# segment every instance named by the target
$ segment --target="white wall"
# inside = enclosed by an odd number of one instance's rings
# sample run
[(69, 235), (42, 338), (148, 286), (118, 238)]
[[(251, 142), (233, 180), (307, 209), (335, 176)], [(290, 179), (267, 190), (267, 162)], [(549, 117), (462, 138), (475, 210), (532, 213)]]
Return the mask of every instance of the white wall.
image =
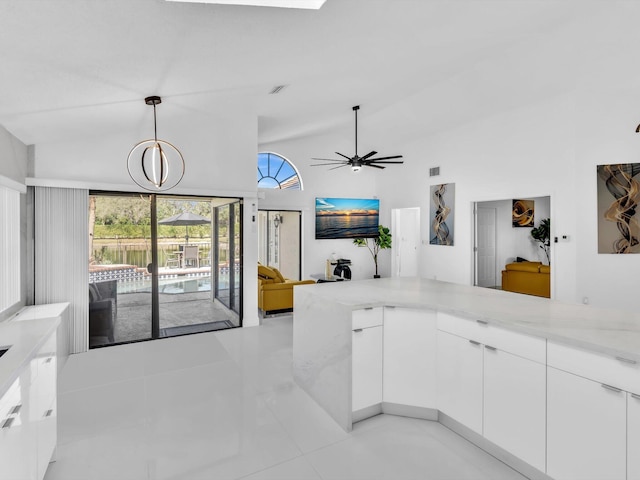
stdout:
[[(253, 113), (238, 113), (234, 116), (220, 118), (210, 115), (202, 116), (198, 129), (185, 130), (166, 126), (161, 130), (167, 134), (158, 137), (175, 145), (182, 153), (186, 163), (184, 179), (174, 191), (186, 188), (207, 190), (223, 196), (227, 192), (241, 191), (246, 192), (256, 192), (257, 119)], [(98, 134), (91, 138), (80, 138), (76, 141), (43, 143), (37, 145), (34, 176), (41, 179), (56, 179), (92, 182), (99, 181), (108, 184), (134, 184), (127, 172), (127, 157), (132, 147), (141, 140), (149, 138), (148, 127), (136, 132), (122, 132), (119, 136), (103, 137)]]
[[(573, 97), (567, 95), (553, 97), (545, 101), (494, 115), (478, 121), (408, 143), (402, 149), (407, 159), (402, 172), (397, 171), (387, 177), (388, 183), (381, 191), (381, 197), (394, 208), (398, 207), (419, 205), (423, 211), (422, 226), (421, 276), (466, 284), (472, 284), (473, 202), (510, 198), (525, 198), (552, 196), (552, 235), (560, 231), (573, 233), (575, 224), (572, 192), (575, 187), (571, 180), (575, 175), (572, 128), (573, 116)], [(429, 245), (429, 186), (441, 183), (456, 183), (455, 214), (455, 238), (453, 247)], [(556, 290), (556, 298), (575, 301), (575, 287), (572, 283), (575, 251), (575, 243), (568, 243), (554, 252), (558, 258), (551, 261), (557, 274), (565, 283)], [(429, 178), (428, 169), (433, 166), (441, 166), (441, 176)], [(395, 187), (402, 181), (403, 188)]]
[[(20, 141), (0, 125), (0, 176), (7, 178), (11, 184), (24, 185), (28, 166), (28, 151), (27, 146)], [(0, 314), (0, 321), (10, 316), (26, 304), (27, 280), (27, 275), (26, 268), (27, 262), (26, 253), (27, 237), (26, 202), (26, 195), (20, 194), (20, 249), (19, 253), (20, 259), (20, 270), (21, 286), (20, 301)]]
[[(224, 118), (192, 111), (193, 115), (201, 115), (200, 128), (185, 131), (167, 124), (160, 115), (159, 122), (165, 135), (159, 134), (159, 138), (165, 139), (179, 148), (185, 159), (186, 166), (183, 180), (177, 187), (167, 193), (197, 193), (202, 195), (244, 197), (244, 234), (243, 243), (244, 265), (243, 278), (244, 286), (243, 309), (245, 326), (257, 325), (257, 224), (252, 219), (257, 213), (256, 159), (257, 155), (257, 116), (253, 113), (244, 111)], [(127, 154), (137, 142), (148, 138), (149, 128), (146, 124), (139, 132), (124, 132), (114, 137), (103, 137), (98, 134), (92, 138), (81, 138), (73, 142), (54, 142), (37, 144), (33, 176), (39, 181), (75, 181), (77, 186), (85, 185), (90, 188), (97, 183), (101, 188), (118, 190), (121, 185), (130, 186), (133, 191), (140, 190), (129, 177), (126, 166)]]
[[(379, 177), (384, 173), (365, 168), (358, 172), (353, 172), (348, 168), (332, 170), (324, 166), (312, 167), (312, 157), (337, 158), (334, 152), (338, 151), (352, 156), (354, 147), (352, 135), (352, 126), (346, 126), (344, 130), (340, 129), (335, 132), (316, 137), (299, 139), (273, 144), (261, 144), (258, 150), (276, 152), (288, 159), (298, 168), (304, 184), (304, 191), (272, 190), (261, 190), (265, 197), (260, 199), (260, 208), (269, 209), (290, 209), (302, 211), (303, 253), (302, 273), (305, 280), (312, 274), (324, 274), (326, 259), (333, 257), (351, 259), (352, 279), (371, 278), (375, 272), (375, 266), (371, 255), (367, 249), (355, 246), (350, 239), (315, 240), (315, 197), (377, 198)], [(378, 263), (381, 275), (390, 276), (391, 249), (380, 251)], [(390, 207), (382, 197), (380, 203), (381, 213), (380, 222), (390, 227)], [(364, 137), (359, 142), (359, 152), (368, 152), (373, 148)]]

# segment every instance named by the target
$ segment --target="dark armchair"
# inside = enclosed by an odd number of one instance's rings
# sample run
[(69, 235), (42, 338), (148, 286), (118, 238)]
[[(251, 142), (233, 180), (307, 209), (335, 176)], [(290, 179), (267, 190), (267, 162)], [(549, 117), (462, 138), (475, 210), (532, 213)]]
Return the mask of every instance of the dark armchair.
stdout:
[(107, 343), (102, 339), (106, 337), (110, 343), (114, 343), (114, 327), (117, 316), (117, 280), (106, 280), (108, 281), (97, 282), (89, 284), (89, 336), (90, 346)]

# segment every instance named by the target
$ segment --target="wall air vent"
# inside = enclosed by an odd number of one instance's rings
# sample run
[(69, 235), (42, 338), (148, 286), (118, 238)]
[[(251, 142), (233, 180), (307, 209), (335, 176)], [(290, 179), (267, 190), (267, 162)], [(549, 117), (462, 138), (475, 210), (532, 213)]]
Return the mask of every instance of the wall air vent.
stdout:
[(430, 177), (439, 176), (440, 174), (440, 167), (433, 167), (429, 169), (429, 175)]
[(268, 93), (271, 94), (277, 94), (281, 92), (287, 85), (280, 85), (273, 87), (273, 89)]

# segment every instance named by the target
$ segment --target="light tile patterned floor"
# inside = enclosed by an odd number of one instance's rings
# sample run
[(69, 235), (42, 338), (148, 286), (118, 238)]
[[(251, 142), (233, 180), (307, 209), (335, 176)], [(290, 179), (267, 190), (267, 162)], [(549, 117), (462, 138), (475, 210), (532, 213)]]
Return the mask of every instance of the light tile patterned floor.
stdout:
[(382, 415), (357, 424), (351, 433), (344, 432), (293, 381), (291, 371), (292, 345), (292, 320), (290, 315), (264, 319), (263, 326), (222, 331), (98, 349), (71, 357), (60, 380), (58, 461), (49, 466), (46, 480), (211, 479), (457, 479), (524, 479), (518, 473), (437, 423), (400, 417)]

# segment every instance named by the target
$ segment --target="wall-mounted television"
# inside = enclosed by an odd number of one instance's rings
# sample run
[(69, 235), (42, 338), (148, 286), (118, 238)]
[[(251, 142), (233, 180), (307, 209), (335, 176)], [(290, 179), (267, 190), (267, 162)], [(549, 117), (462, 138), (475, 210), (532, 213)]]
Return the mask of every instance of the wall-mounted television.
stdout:
[(371, 238), (378, 236), (379, 214), (379, 199), (322, 198), (316, 198), (315, 212), (316, 216), (316, 239)]

